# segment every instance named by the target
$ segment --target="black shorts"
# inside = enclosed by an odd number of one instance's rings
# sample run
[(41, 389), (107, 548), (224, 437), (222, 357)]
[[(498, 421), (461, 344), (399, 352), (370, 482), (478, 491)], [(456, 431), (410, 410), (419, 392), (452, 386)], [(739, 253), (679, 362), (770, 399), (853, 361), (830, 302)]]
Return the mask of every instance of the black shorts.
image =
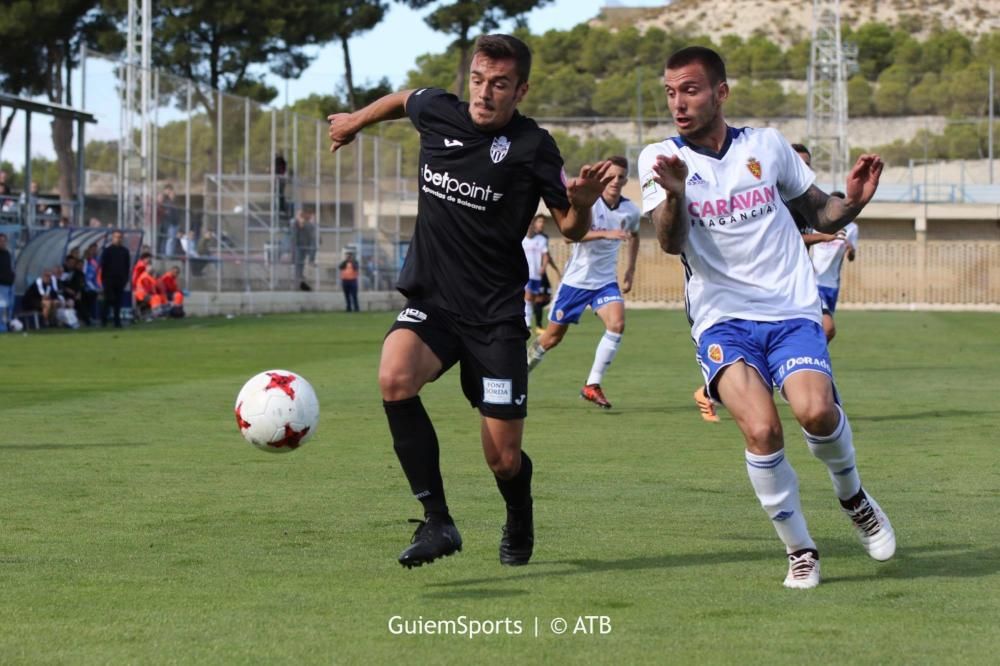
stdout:
[(442, 310), (418, 301), (409, 300), (388, 332), (404, 328), (414, 331), (442, 363), (442, 369), (435, 379), (460, 362), (460, 376), (463, 392), (473, 407), (478, 409), (482, 415), (505, 420), (524, 419), (527, 413), (527, 368), (525, 342), (529, 334), (521, 320), (485, 327), (462, 324)]

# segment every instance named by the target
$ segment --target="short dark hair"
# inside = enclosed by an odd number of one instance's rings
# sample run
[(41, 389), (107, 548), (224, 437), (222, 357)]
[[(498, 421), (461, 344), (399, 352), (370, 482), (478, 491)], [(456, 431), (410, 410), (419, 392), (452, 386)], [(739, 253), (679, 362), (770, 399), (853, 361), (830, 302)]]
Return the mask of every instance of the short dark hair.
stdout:
[(626, 157), (619, 155), (612, 155), (607, 158), (607, 160), (616, 166), (623, 168), (627, 171), (629, 167), (628, 161)]
[(492, 59), (514, 59), (519, 85), (528, 81), (530, 74), (532, 58), (531, 52), (525, 43), (519, 39), (510, 35), (498, 34), (481, 35), (476, 41), (472, 55), (481, 54)]
[(699, 63), (704, 67), (712, 84), (718, 84), (727, 80), (725, 64), (720, 55), (710, 48), (699, 46), (691, 46), (680, 49), (670, 56), (666, 63), (666, 70), (677, 69), (693, 63)]
[(790, 145), (796, 153), (803, 153), (811, 157), (811, 153), (807, 147), (803, 144), (799, 143), (794, 143)]

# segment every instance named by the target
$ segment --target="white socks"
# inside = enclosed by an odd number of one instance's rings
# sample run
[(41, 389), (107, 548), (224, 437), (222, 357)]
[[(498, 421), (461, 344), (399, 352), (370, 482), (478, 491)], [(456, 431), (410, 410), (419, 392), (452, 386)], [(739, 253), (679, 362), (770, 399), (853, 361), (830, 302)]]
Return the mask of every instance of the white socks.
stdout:
[(807, 548), (815, 550), (816, 546), (809, 534), (805, 519), (802, 513), (799, 495), (797, 477), (792, 467), (785, 458), (784, 450), (768, 455), (757, 455), (747, 451), (745, 453), (748, 476), (762, 507), (770, 518), (779, 537), (785, 545), (786, 552), (790, 553)]
[(816, 436), (802, 430), (808, 446), (813, 455), (826, 464), (836, 494), (840, 500), (852, 499), (860, 490), (861, 482), (856, 466), (852, 432), (850, 425), (841, 407), (837, 405), (841, 420), (833, 433), (827, 436)]
[(586, 383), (588, 385), (601, 383), (605, 372), (613, 360), (620, 345), (623, 335), (606, 331), (600, 341), (596, 351), (593, 365)]
[(525, 315), (525, 322), (527, 327), (530, 331), (532, 327), (532, 322), (534, 311), (534, 307), (532, 302), (525, 301), (524, 309)]

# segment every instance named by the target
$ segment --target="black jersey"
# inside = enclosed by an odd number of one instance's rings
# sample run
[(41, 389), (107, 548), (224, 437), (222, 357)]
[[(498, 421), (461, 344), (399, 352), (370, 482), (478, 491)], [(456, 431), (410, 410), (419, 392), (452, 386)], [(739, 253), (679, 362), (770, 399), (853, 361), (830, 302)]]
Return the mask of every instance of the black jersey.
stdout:
[(521, 243), (541, 197), (550, 209), (569, 210), (562, 158), (552, 137), (532, 120), (517, 113), (505, 127), (488, 133), (477, 129), (470, 118), (468, 104), (440, 89), (420, 89), (409, 95), (405, 110), (420, 134), (419, 197), (415, 230), (397, 288), (409, 298), (429, 302), (469, 325), (486, 325), (522, 319), (524, 315), (523, 292), (529, 273)]

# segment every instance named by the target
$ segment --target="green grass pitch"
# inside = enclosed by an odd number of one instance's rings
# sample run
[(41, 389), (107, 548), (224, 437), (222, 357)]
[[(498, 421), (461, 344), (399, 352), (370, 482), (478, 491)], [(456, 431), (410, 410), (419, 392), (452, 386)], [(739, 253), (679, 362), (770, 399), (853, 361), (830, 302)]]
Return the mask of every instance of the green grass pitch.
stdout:
[[(1000, 650), (1000, 425), (1000, 316), (989, 314), (841, 312), (832, 353), (840, 390), (853, 425), (862, 478), (893, 520), (900, 545), (895, 560), (880, 564), (866, 557), (836, 504), (825, 470), (809, 453), (786, 407), (781, 406), (790, 458), (799, 474), (804, 508), (822, 555), (824, 583), (813, 591), (784, 590), (784, 554), (746, 479), (740, 434), (724, 411), (722, 424), (703, 424), (689, 396), (700, 379), (682, 312), (631, 311), (622, 348), (603, 385), (616, 408), (607, 413), (577, 398), (601, 331), (589, 314), (532, 375), (525, 448), (535, 460), (536, 552), (529, 567), (502, 568), (496, 555), (504, 508), (478, 443), (478, 416), (463, 399), (454, 370), (422, 393), (440, 438), (446, 491), (465, 543), (463, 552), (419, 569), (403, 570), (395, 561), (420, 513), (394, 457), (375, 378), (380, 344), (394, 313), (277, 316), (145, 324), (121, 332), (97, 331), (0, 336), (0, 663), (455, 663), (847, 664), (996, 664)], [(318, 435), (298, 452), (275, 456), (255, 450), (239, 437), (232, 412), (235, 395), (247, 377), (274, 366), (301, 372), (317, 389), (322, 413)], [(510, 630), (514, 635), (394, 635), (392, 617)], [(606, 617), (582, 624), (594, 633), (573, 632), (581, 615)], [(569, 621), (566, 634), (552, 632), (558, 617)]]

